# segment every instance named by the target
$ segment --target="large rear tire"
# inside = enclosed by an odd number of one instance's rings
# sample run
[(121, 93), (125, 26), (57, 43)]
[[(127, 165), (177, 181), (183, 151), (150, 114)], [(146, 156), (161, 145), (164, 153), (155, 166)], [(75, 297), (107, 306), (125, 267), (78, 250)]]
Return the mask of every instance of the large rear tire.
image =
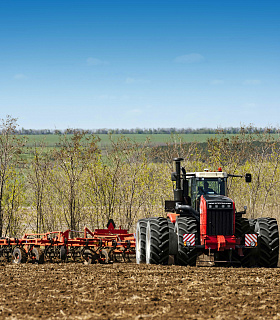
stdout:
[(148, 219), (142, 219), (138, 220), (136, 228), (136, 260), (137, 264), (144, 263), (146, 262), (146, 233), (147, 223)]
[(175, 233), (177, 234), (178, 246), (178, 250), (176, 255), (175, 256), (175, 260), (176, 264), (185, 266), (189, 265), (192, 266), (196, 266), (197, 252), (196, 248), (192, 247), (188, 247), (188, 248), (184, 246), (183, 237), (184, 234), (195, 234), (195, 242), (197, 245), (198, 241), (198, 232), (197, 221), (195, 218), (191, 217), (178, 217), (175, 224)]
[(169, 231), (168, 222), (166, 218), (158, 217), (160, 218), (150, 218), (147, 223), (146, 234), (146, 264), (168, 264), (169, 252)]
[(258, 245), (256, 249), (254, 249), (255, 253), (256, 261), (257, 265), (261, 267), (277, 267), (279, 255), (279, 234), (278, 227), (276, 219), (272, 218), (257, 218), (255, 226), (255, 231), (258, 235)]

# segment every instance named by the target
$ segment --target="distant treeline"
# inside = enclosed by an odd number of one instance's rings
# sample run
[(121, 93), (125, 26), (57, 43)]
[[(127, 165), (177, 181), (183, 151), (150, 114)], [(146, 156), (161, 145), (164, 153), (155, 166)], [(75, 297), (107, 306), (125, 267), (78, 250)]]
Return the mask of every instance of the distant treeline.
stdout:
[[(241, 127), (231, 127), (227, 128), (215, 128), (217, 129), (209, 128), (199, 128), (195, 129), (191, 128), (155, 128), (143, 129), (139, 128), (125, 129), (105, 129), (107, 128), (99, 129), (95, 129), (85, 130), (90, 134), (215, 134), (219, 133), (232, 134), (238, 134), (245, 130)], [(52, 130), (50, 129), (28, 129), (22, 128), (15, 131), (16, 134), (23, 135), (40, 135), (63, 134), (70, 134), (79, 131), (85, 131), (82, 129)], [(279, 128), (266, 128), (246, 127), (246, 133), (263, 133), (267, 132), (272, 133), (279, 133)]]

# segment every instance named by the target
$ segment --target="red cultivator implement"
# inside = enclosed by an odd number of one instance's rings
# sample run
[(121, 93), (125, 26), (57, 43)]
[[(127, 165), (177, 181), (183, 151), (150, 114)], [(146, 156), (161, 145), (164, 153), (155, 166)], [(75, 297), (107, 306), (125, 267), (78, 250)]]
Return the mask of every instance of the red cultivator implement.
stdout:
[[(114, 221), (110, 219), (108, 225), (108, 229), (97, 229), (93, 232), (85, 227), (83, 231), (75, 231), (71, 230), (61, 231), (56, 231), (39, 234), (25, 234), (22, 239), (12, 238), (4, 238), (0, 239), (0, 256), (5, 258), (8, 261), (12, 260), (16, 263), (22, 263), (29, 262), (42, 263), (46, 260), (51, 261), (82, 261), (86, 264), (119, 262), (130, 261), (130, 257), (135, 255), (135, 239), (134, 234), (129, 234), (127, 230), (119, 228), (115, 229)], [(81, 237), (77, 237), (71, 238), (69, 234), (81, 234)]]

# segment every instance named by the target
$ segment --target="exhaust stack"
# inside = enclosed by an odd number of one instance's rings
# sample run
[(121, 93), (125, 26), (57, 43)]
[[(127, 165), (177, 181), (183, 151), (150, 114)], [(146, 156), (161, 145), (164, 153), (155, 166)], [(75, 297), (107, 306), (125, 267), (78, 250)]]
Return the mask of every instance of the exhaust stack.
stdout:
[(180, 177), (181, 169), (181, 161), (185, 160), (182, 158), (174, 158), (173, 161), (175, 161), (176, 171), (175, 175), (172, 176), (172, 180), (174, 181), (175, 179), (176, 183), (176, 189), (174, 189), (174, 201), (179, 202), (183, 202), (183, 190), (181, 184), (181, 175)]

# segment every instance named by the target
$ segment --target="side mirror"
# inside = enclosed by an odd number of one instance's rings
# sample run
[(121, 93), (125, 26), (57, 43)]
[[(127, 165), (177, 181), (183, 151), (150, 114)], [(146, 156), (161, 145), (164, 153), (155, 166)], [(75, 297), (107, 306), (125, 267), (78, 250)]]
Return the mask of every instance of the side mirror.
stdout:
[(251, 174), (250, 173), (246, 173), (245, 176), (245, 181), (248, 183), (252, 182), (251, 181)]
[(176, 172), (172, 172), (171, 175), (171, 181), (177, 181), (177, 173)]

